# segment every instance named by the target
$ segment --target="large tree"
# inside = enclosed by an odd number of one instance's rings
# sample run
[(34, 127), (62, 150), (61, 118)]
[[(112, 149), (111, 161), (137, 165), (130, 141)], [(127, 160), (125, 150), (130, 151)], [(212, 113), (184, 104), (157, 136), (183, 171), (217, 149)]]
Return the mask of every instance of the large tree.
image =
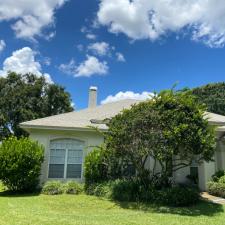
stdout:
[(60, 86), (55, 84), (51, 84), (47, 83), (44, 77), (38, 77), (33, 74), (28, 74), (22, 75), (11, 72), (7, 76), (0, 78), (0, 140), (3, 138), (13, 134), (18, 137), (24, 135), (28, 135), (19, 127), (19, 123), (25, 121), (44, 117), (58, 114), (72, 111), (70, 95), (64, 88)]
[[(171, 90), (161, 92), (152, 99), (133, 106), (129, 109), (125, 110), (110, 120), (108, 124), (110, 130), (105, 134), (106, 150), (113, 152), (120, 158), (126, 157), (134, 166), (139, 176), (143, 181), (147, 179), (151, 180), (158, 175), (168, 180), (170, 173), (191, 165), (194, 159), (198, 162), (207, 161), (211, 161), (215, 150), (215, 138), (213, 129), (209, 126), (208, 122), (204, 117), (205, 107), (197, 102), (190, 92), (176, 92)], [(145, 166), (149, 155), (155, 161), (151, 171), (147, 170)], [(156, 170), (156, 163), (160, 164), (161, 168), (160, 172)]]
[(225, 115), (225, 83), (223, 82), (219, 82), (221, 83), (213, 83), (193, 89), (192, 92), (197, 98), (199, 101), (200, 102), (206, 104), (207, 108), (207, 110), (211, 112), (216, 113), (223, 115)]

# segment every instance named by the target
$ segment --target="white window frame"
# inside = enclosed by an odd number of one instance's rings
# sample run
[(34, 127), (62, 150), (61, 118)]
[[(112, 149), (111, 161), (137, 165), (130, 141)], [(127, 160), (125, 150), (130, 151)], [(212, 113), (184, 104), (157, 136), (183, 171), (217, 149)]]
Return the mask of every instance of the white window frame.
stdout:
[[(67, 179), (72, 180), (82, 180), (83, 178), (83, 164), (84, 154), (84, 150), (85, 142), (81, 140), (70, 138), (61, 138), (59, 139), (55, 139), (50, 141), (49, 149), (49, 153), (48, 168), (48, 173), (47, 175), (48, 179), (55, 180), (63, 180)], [(64, 174), (63, 178), (49, 178), (49, 171), (51, 163), (50, 162), (51, 154), (51, 150), (53, 150), (53, 148), (51, 148), (51, 143), (55, 141), (64, 141), (67, 140), (71, 140), (81, 142), (83, 143), (83, 148), (81, 149), (82, 151), (82, 156), (81, 163), (76, 163), (73, 165), (81, 165), (81, 174), (80, 178), (67, 178), (67, 174), (68, 156), (68, 151), (74, 149), (67, 148), (63, 148), (64, 151), (65, 149), (65, 153), (64, 170)], [(57, 150), (56, 148), (55, 150)]]

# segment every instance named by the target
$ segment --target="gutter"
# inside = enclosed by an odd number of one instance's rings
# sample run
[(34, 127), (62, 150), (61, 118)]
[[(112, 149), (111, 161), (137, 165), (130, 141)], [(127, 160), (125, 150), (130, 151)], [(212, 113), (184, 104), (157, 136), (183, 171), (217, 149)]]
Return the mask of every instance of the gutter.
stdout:
[[(84, 128), (85, 127), (70, 127), (48, 126), (29, 125), (27, 125), (19, 124), (20, 128), (21, 128), (29, 132), (30, 132), (31, 129), (40, 130), (55, 130), (72, 131), (84, 131), (95, 132), (97, 131), (93, 129), (88, 127)], [(97, 128), (101, 131), (104, 132), (106, 132), (108, 129)]]

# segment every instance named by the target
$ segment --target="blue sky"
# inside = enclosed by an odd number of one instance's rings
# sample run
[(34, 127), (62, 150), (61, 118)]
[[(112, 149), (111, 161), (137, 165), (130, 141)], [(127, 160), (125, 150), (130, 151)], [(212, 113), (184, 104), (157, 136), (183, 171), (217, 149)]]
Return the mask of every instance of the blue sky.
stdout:
[(77, 109), (87, 107), (88, 91), (89, 86), (97, 86), (99, 104), (110, 95), (106, 102), (127, 97), (145, 98), (148, 92), (158, 91), (172, 87), (174, 83), (179, 82), (177, 88), (198, 86), (213, 82), (224, 81), (225, 73), (225, 51), (224, 47), (225, 39), (225, 5), (224, 1), (219, 0), (217, 6), (213, 5), (213, 0), (181, 1), (172, 0), (167, 2), (162, 0), (135, 0), (131, 2), (127, 0), (85, 0), (81, 1), (49, 0), (40, 0), (39, 6), (32, 5), (31, 0), (6, 1), (0, 0), (0, 76), (5, 76), (7, 70), (14, 70), (18, 72), (35, 72), (40, 75), (50, 76), (52, 81), (66, 87), (70, 93)]

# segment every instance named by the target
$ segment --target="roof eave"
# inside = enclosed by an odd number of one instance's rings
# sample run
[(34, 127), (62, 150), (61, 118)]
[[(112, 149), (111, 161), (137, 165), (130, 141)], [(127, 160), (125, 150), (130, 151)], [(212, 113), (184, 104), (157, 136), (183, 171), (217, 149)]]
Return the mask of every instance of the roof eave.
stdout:
[[(52, 130), (69, 131), (85, 131), (93, 132), (97, 131), (93, 128), (89, 127), (70, 127), (54, 126), (44, 126), (34, 125), (30, 125), (20, 124), (20, 128), (21, 128), (27, 131), (28, 132), (30, 132), (30, 130)], [(109, 129), (98, 128), (100, 131), (105, 132)]]

